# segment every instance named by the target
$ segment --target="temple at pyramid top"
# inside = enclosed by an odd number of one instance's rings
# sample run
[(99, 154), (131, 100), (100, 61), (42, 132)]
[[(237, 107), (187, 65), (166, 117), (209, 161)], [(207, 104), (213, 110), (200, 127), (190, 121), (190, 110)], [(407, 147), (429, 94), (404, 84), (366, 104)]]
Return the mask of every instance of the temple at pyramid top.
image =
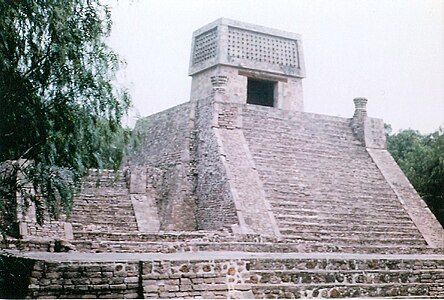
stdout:
[(302, 79), (305, 75), (305, 71), (301, 38), (299, 34), (264, 27), (227, 19), (221, 18), (195, 31), (192, 40), (189, 74), (192, 78), (191, 101), (206, 98), (216, 91), (226, 94), (226, 100), (230, 102), (255, 104), (289, 110), (303, 111)]

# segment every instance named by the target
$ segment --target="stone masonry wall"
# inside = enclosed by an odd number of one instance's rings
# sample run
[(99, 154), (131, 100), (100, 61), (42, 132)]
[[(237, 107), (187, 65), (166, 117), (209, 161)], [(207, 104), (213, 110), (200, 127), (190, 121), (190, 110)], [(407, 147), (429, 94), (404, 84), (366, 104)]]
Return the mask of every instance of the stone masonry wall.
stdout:
[[(170, 261), (166, 260), (132, 261), (121, 260), (109, 261), (47, 261), (16, 257), (2, 256), (1, 265), (4, 272), (0, 272), (0, 297), (41, 299), (56, 298), (175, 298), (216, 298), (225, 299), (229, 297), (240, 298), (253, 298), (249, 287), (244, 284), (250, 277), (246, 261), (229, 259), (221, 260)], [(16, 289), (7, 286), (13, 283)]]
[[(26, 237), (30, 236), (48, 239), (72, 239), (72, 226), (69, 222), (57, 221), (47, 221), (41, 226), (36, 223), (27, 223), (27, 234), (22, 236)], [(21, 226), (24, 228), (24, 225)]]
[[(159, 210), (160, 230), (194, 230), (196, 226), (195, 214), (196, 208), (193, 194), (194, 184), (194, 178), (193, 163), (190, 154), (192, 149), (193, 129), (193, 116), (194, 112), (192, 103), (185, 103), (157, 114), (141, 119), (136, 125), (135, 131), (140, 135), (140, 145), (134, 149), (127, 159), (127, 164), (133, 166), (147, 166), (151, 169), (155, 168), (161, 172), (161, 184), (157, 192), (156, 201)], [(152, 174), (147, 174), (148, 179)]]
[(142, 277), (144, 298), (175, 298), (179, 297), (188, 298), (199, 298), (201, 297), (209, 299), (246, 298), (253, 298), (249, 287), (244, 285), (249, 278), (249, 273), (247, 267), (247, 262), (240, 260), (216, 260), (184, 261), (160, 261), (143, 262)]
[(364, 130), (365, 140), (365, 145), (367, 148), (384, 149), (386, 148), (386, 142), (384, 124), (383, 120), (381, 119), (367, 117), (365, 120)]
[(212, 95), (214, 86), (212, 85), (211, 78), (215, 76), (223, 76), (228, 78), (224, 87), (225, 101), (243, 104), (247, 103), (247, 87), (248, 77), (272, 81), (276, 82), (275, 101), (275, 107), (280, 109), (302, 111), (303, 109), (302, 82), (300, 78), (285, 77), (254, 71), (247, 71), (227, 66), (217, 66), (193, 75), (190, 100), (193, 101), (203, 99)]
[(182, 259), (163, 257), (127, 260), (116, 257), (98, 261), (91, 260), (77, 261), (67, 256), (48, 260), (7, 255), (2, 255), (0, 271), (0, 297), (39, 298), (227, 298), (235, 299), (254, 298), (332, 298), (355, 297), (434, 297), (439, 298), (444, 296), (444, 260), (442, 256), (386, 256), (321, 254), (305, 255), (281, 254), (270, 257), (232, 257), (208, 258), (203, 253), (202, 258)]
[(131, 262), (124, 261), (102, 262), (66, 262), (36, 261), (30, 278), (27, 296), (32, 299), (57, 297), (92, 298), (140, 298), (139, 267), (139, 262), (135, 261)]
[[(72, 238), (72, 232), (71, 223), (65, 222), (66, 216), (62, 213), (57, 220), (53, 219), (46, 213), (44, 216), (44, 224), (40, 226), (37, 222), (35, 204), (29, 200), (25, 205), (23, 197), (19, 193), (8, 190), (8, 186), (5, 185), (1, 187), (3, 195), (10, 194), (8, 197), (16, 199), (7, 203), (0, 212), (0, 218), (6, 234), (10, 236), (27, 238), (31, 236), (35, 238), (53, 238), (68, 239)], [(31, 185), (27, 183), (20, 169), (25, 167), (24, 165), (28, 163), (26, 160), (21, 160), (17, 161), (7, 161), (0, 164), (0, 173), (3, 183), (8, 182), (13, 185), (17, 181), (24, 185), (25, 189), (32, 193), (33, 189)]]
[(228, 96), (230, 102), (241, 103), (246, 103), (247, 95), (247, 77), (238, 75), (238, 69), (230, 67), (224, 66), (217, 66), (203, 72), (193, 75), (191, 86), (191, 94), (190, 98), (192, 102), (193, 101), (204, 99), (212, 95), (213, 87), (210, 77), (222, 75), (227, 77), (227, 83), (225, 88), (225, 92)]
[(20, 222), (19, 224), (20, 234), (23, 238), (28, 238), (57, 239), (67, 239), (69, 240), (73, 238), (72, 233), (72, 224), (69, 222), (67, 222), (67, 216), (61, 213), (57, 220), (54, 219), (47, 214), (45, 214), (44, 223), (41, 225), (37, 223), (35, 207), (35, 203), (31, 203), (30, 207), (23, 212), (19, 212)]
[(366, 107), (368, 100), (360, 97), (354, 99), (355, 107), (355, 112), (353, 117), (350, 121), (350, 126), (354, 133), (356, 137), (361, 143), (361, 144), (367, 148), (382, 149), (386, 149), (386, 139), (385, 134), (384, 123), (382, 119), (372, 118), (367, 116), (367, 112)]
[(217, 121), (217, 116), (215, 112), (215, 105), (211, 97), (197, 102), (196, 119), (197, 145), (196, 160), (198, 161), (197, 168), (197, 172), (198, 176), (197, 180), (196, 195), (199, 200), (198, 205), (197, 217), (199, 229), (210, 230), (218, 229), (238, 223), (236, 212), (232, 195), (228, 184), (227, 177), (221, 158), (224, 154), (220, 152), (220, 146), (213, 127)]

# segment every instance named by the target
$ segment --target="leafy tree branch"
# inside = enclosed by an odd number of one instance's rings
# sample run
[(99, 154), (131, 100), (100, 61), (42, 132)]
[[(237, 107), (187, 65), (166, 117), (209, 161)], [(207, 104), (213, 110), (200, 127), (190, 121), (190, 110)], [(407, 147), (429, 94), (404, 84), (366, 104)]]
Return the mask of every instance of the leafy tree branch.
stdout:
[[(23, 158), (30, 163), (13, 165), (13, 169), (6, 172), (0, 172), (0, 231), (7, 230), (4, 216), (8, 214), (5, 210), (18, 194), (28, 202), (36, 204), (38, 221), (43, 222), (43, 215), (48, 214), (55, 219), (60, 212), (70, 212), (72, 199), (81, 178), (89, 168), (118, 168), (123, 155), (123, 149), (131, 132), (121, 126), (121, 119), (130, 106), (130, 99), (126, 89), (115, 86), (115, 74), (124, 64), (117, 54), (106, 45), (105, 39), (110, 33), (112, 23), (109, 9), (97, 0), (72, 0), (24, 1), (0, 0), (0, 162), (12, 162)], [(29, 190), (9, 178), (12, 175), (22, 174), (37, 193), (29, 193)]]

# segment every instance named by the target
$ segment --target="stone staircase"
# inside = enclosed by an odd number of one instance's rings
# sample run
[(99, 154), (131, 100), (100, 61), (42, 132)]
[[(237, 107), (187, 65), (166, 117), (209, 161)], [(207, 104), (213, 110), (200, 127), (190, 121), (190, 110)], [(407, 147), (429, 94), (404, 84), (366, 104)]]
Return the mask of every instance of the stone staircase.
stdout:
[(110, 170), (104, 170), (100, 171), (94, 170), (90, 170), (89, 175), (83, 179), (80, 195), (75, 198), (72, 213), (69, 220), (73, 223), (74, 239), (82, 236), (84, 232), (113, 232), (118, 233), (137, 232), (138, 228), (124, 174), (120, 171), (115, 172)]
[(271, 204), (281, 232), (285, 240), (291, 242), (308, 242), (312, 244), (346, 247), (354, 246), (374, 249), (378, 247), (382, 250), (389, 246), (394, 247), (426, 247), (426, 242), (373, 162), (366, 150), (354, 136), (350, 127), (348, 119), (305, 113), (284, 111), (271, 108), (246, 105), (243, 111), (243, 124), (244, 134), (247, 141), (265, 190), (267, 199)]
[(251, 289), (256, 298), (321, 298), (366, 297), (387, 297), (391, 298), (400, 297), (444, 297), (444, 260), (431, 257), (419, 260), (415, 257), (409, 256), (394, 256), (380, 257), (361, 255), (350, 256), (342, 255), (323, 255), (319, 254), (312, 257), (285, 259), (257, 259), (249, 263)]

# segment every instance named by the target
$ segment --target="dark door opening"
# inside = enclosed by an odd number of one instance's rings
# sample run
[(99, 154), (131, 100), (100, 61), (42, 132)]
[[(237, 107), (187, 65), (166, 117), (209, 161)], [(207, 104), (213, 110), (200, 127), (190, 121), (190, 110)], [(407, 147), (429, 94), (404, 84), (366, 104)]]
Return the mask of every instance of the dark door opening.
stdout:
[(274, 90), (276, 83), (272, 81), (263, 80), (248, 78), (247, 91), (247, 103), (252, 104), (273, 107), (274, 105)]

